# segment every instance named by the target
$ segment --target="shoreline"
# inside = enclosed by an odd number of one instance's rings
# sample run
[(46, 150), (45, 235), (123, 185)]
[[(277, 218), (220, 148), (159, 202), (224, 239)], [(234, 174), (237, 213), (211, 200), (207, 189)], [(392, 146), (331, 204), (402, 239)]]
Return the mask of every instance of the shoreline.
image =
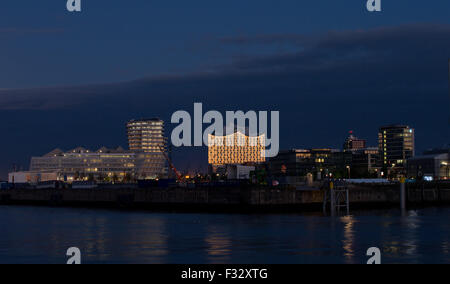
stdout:
[[(136, 211), (194, 213), (254, 213), (259, 214), (282, 213), (324, 213), (323, 201), (326, 190), (315, 189), (303, 190), (298, 190), (290, 188), (266, 188), (247, 186), (240, 187), (214, 188), (152, 188), (138, 189), (134, 188), (76, 189), (13, 189), (0, 191), (0, 206), (7, 205), (13, 205), (105, 209)], [(349, 189), (350, 212), (355, 210), (360, 211), (384, 209), (400, 209), (400, 191), (398, 185), (351, 185)], [(407, 191), (407, 209), (443, 206), (450, 206), (450, 188), (446, 182), (445, 186), (433, 186), (429, 188), (408, 186)], [(327, 205), (327, 214), (329, 209)]]

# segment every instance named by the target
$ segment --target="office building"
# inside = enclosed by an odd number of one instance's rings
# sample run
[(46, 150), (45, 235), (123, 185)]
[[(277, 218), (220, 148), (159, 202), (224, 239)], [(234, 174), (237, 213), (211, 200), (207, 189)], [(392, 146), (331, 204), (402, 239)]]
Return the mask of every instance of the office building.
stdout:
[(415, 178), (415, 179), (432, 181), (433, 180), (446, 180), (450, 179), (450, 153), (449, 152), (445, 153), (441, 153), (429, 154), (408, 159), (407, 170), (408, 177)]
[(311, 174), (317, 179), (321, 179), (327, 177), (332, 177), (341, 178), (348, 177), (349, 171), (352, 161), (352, 153), (333, 149), (292, 149), (294, 150), (282, 151), (275, 157), (270, 159), (268, 163), (271, 174), (276, 177), (305, 177), (309, 174)]
[(108, 149), (104, 147), (96, 151), (93, 151), (80, 147), (73, 150), (66, 152), (57, 149), (41, 157), (32, 157), (30, 165), (30, 171), (14, 173), (10, 173), (10, 180), (16, 182), (20, 181), (35, 182), (51, 180), (56, 180), (70, 182), (78, 180), (82, 181), (86, 181), (90, 180), (100, 182), (131, 182), (138, 179), (148, 179), (165, 178), (167, 175), (167, 170), (164, 164), (156, 162), (153, 155), (148, 153), (138, 153), (125, 150), (121, 148), (115, 149)]
[(372, 178), (381, 177), (385, 174), (381, 172), (381, 168), (379, 164), (380, 158), (380, 150), (376, 147), (369, 147), (363, 149), (353, 150), (352, 153), (351, 171), (352, 177), (357, 178)]
[(138, 178), (145, 179), (163, 177), (167, 177), (168, 171), (166, 159), (162, 151), (167, 152), (167, 140), (164, 135), (164, 121), (156, 118), (150, 119), (132, 120), (127, 123), (127, 130), (129, 149), (131, 152), (136, 153), (136, 166), (138, 169)]
[(366, 140), (357, 138), (353, 135), (353, 131), (350, 131), (349, 136), (346, 140), (343, 147), (344, 149), (345, 150), (350, 151), (362, 149), (366, 148)]
[(166, 139), (164, 136), (164, 123), (161, 119), (152, 119), (132, 120), (127, 123), (127, 130), (129, 149), (134, 152), (155, 153), (161, 153), (161, 149), (166, 149)]
[(144, 120), (133, 120), (127, 123), (127, 131), (130, 150), (125, 150), (120, 147), (116, 149), (110, 149), (103, 147), (96, 151), (92, 151), (81, 147), (65, 152), (59, 149), (56, 149), (49, 153), (41, 157), (32, 157), (30, 165), (30, 170), (26, 172), (16, 172), (10, 174), (10, 181), (16, 182), (20, 181), (36, 183), (41, 181), (54, 180), (65, 181), (69, 182), (76, 181), (121, 182), (129, 182), (140, 179), (150, 179), (167, 178), (167, 171), (166, 160), (163, 151), (166, 151), (166, 139), (164, 136), (164, 121), (157, 119), (148, 119)]
[(48, 180), (50, 175), (55, 180), (71, 182), (76, 180), (83, 181), (91, 180), (101, 182), (131, 182), (138, 179), (148, 179), (165, 178), (167, 175), (167, 169), (165, 166), (165, 161), (154, 157), (158, 154), (128, 151), (122, 148), (110, 149), (103, 147), (96, 151), (89, 150), (81, 147), (65, 152), (57, 149), (41, 157), (32, 157), (30, 165), (30, 171), (10, 176), (23, 177), (31, 182)]
[(36, 173), (56, 173), (56, 180), (71, 182), (75, 180), (84, 180), (111, 181), (125, 181), (130, 180), (139, 174), (139, 170), (136, 166), (137, 159), (136, 154), (125, 150), (121, 148), (113, 149), (109, 149), (103, 147), (96, 151), (89, 150), (82, 147), (77, 148), (66, 152), (57, 149), (41, 157), (32, 157), (30, 167), (30, 176), (36, 176)]
[(414, 130), (408, 126), (402, 125), (391, 125), (379, 128), (379, 145), (381, 164), (383, 168), (396, 168), (400, 169), (405, 167), (408, 159), (414, 157), (415, 153), (415, 139)]

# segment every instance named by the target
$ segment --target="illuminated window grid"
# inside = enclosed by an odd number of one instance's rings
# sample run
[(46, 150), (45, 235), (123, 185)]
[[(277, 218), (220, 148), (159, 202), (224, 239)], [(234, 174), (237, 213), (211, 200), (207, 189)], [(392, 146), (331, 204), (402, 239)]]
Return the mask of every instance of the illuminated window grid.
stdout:
[(239, 132), (226, 136), (220, 136), (208, 135), (208, 160), (209, 164), (216, 165), (236, 164), (253, 163), (260, 163), (265, 162), (265, 135), (254, 137), (249, 137)]
[(166, 145), (166, 140), (164, 136), (164, 125), (163, 121), (155, 120), (139, 120), (137, 121), (132, 121), (128, 122), (127, 127), (129, 145), (129, 149), (133, 151), (141, 151), (149, 153), (153, 152), (160, 152), (160, 147), (165, 149)]

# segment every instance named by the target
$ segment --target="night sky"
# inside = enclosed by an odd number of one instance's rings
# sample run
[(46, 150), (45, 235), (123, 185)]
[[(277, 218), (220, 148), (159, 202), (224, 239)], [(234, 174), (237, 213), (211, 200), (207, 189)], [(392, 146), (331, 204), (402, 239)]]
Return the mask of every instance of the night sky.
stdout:
[[(289, 0), (275, 1), (229, 1), (193, 0), (154, 1), (146, 0), (120, 1), (82, 0), (83, 12), (72, 14), (66, 11), (66, 0), (15, 1), (2, 0), (0, 13), (0, 179), (5, 179), (14, 162), (27, 170), (30, 156), (41, 156), (57, 147), (67, 150), (80, 146), (91, 148), (126, 146), (125, 122), (133, 118), (159, 117), (169, 122), (172, 112), (179, 110), (193, 111), (193, 102), (203, 102), (206, 110), (279, 110), (281, 119), (281, 148), (341, 147), (349, 130), (354, 130), (357, 136), (368, 139), (370, 145), (376, 146), (377, 130), (382, 124), (401, 123), (416, 128), (417, 152), (450, 143), (449, 119), (450, 103), (448, 88), (448, 59), (450, 55), (450, 1), (383, 0), (383, 13), (370, 13), (365, 10), (366, 0), (338, 1)], [(204, 149), (178, 149), (174, 155), (175, 163), (180, 168), (204, 168), (207, 162)], [(168, 123), (168, 136), (172, 126)]]

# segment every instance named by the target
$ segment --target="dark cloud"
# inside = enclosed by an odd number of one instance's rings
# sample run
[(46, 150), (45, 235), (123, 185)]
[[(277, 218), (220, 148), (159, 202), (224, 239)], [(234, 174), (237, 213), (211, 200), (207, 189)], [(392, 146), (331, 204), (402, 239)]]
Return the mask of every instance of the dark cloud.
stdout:
[(304, 46), (308, 46), (316, 42), (320, 39), (320, 36), (292, 34), (274, 34), (270, 35), (243, 36), (231, 37), (223, 37), (218, 40), (223, 44), (238, 45), (287, 45)]
[(0, 110), (43, 110), (62, 109), (72, 107), (76, 107), (77, 105), (89, 103), (92, 99), (97, 99), (101, 96), (107, 96), (113, 93), (120, 84), (106, 84), (108, 85), (78, 86), (52, 87), (27, 89), (0, 89)]
[[(305, 92), (313, 92), (319, 94), (326, 94), (322, 89), (332, 89), (346, 93), (361, 92), (382, 95), (387, 92), (423, 89), (434, 90), (443, 87), (447, 75), (442, 72), (447, 65), (447, 60), (450, 56), (450, 26), (442, 25), (411, 25), (398, 27), (338, 32), (330, 32), (319, 36), (289, 35), (264, 35), (253, 37), (222, 38), (223, 42), (236, 44), (249, 43), (263, 44), (290, 41), (299, 43), (307, 41), (310, 46), (297, 52), (253, 57), (237, 57), (232, 65), (222, 66), (213, 72), (175, 76), (155, 77), (117, 84), (106, 85), (32, 89), (28, 90), (0, 90), (0, 109), (51, 109), (86, 103), (102, 97), (128, 101), (129, 97), (140, 96), (140, 90), (145, 90), (143, 99), (152, 99), (152, 94), (174, 91), (173, 95), (202, 93), (211, 91), (208, 95), (212, 96), (219, 91), (210, 85), (226, 81), (229, 89), (258, 87), (270, 85), (280, 85), (289, 86)], [(121, 90), (125, 92), (132, 90), (126, 97), (113, 97), (122, 94)]]
[[(120, 143), (104, 143), (114, 141), (125, 142), (124, 122), (133, 118), (158, 116), (168, 121), (172, 112), (181, 109), (192, 111), (193, 102), (203, 102), (208, 109), (227, 110), (279, 110), (281, 114), (281, 143), (283, 148), (294, 147), (340, 147), (347, 131), (353, 128), (358, 135), (368, 139), (371, 144), (376, 144), (377, 127), (386, 123), (405, 123), (417, 128), (417, 143), (419, 150), (450, 142), (448, 120), (450, 105), (447, 79), (448, 59), (450, 55), (450, 26), (424, 24), (366, 30), (332, 32), (317, 36), (289, 35), (272, 35), (221, 39), (223, 45), (290, 43), (299, 47), (294, 51), (261, 56), (238, 56), (232, 64), (218, 68), (212, 72), (174, 76), (155, 77), (115, 84), (21, 90), (0, 90), (0, 118), (3, 123), (0, 132), (5, 133), (13, 125), (22, 130), (12, 135), (28, 142), (36, 137), (41, 140), (32, 152), (36, 155), (51, 150), (50, 144), (67, 149), (80, 145), (83, 139), (92, 144), (92, 148), (103, 145), (114, 146)], [(25, 121), (24, 117), (33, 119), (44, 130), (44, 135), (31, 126), (23, 125), (17, 121)], [(17, 156), (29, 158), (18, 149), (9, 152), (9, 162)], [(14, 142), (2, 140), (0, 147), (14, 149)], [(182, 155), (178, 163), (195, 161)]]

